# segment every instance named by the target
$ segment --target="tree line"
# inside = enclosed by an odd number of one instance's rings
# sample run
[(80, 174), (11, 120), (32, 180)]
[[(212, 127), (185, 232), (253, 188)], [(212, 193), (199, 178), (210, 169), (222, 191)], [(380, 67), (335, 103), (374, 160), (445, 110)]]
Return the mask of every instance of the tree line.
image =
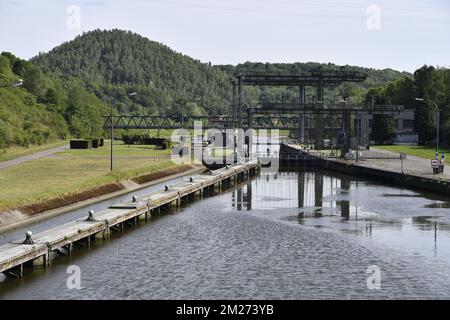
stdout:
[[(404, 77), (398, 80), (385, 85), (370, 89), (365, 96), (365, 103), (379, 105), (402, 105), (406, 108), (415, 109), (415, 115), (414, 128), (418, 135), (420, 144), (430, 143), (436, 139), (436, 110), (435, 103), (438, 107), (440, 112), (440, 140), (443, 144), (448, 145), (450, 141), (450, 69), (425, 65), (415, 71), (412, 77)], [(375, 133), (374, 140), (381, 142), (387, 140), (392, 136), (394, 129), (394, 123), (392, 117), (386, 116), (378, 117), (376, 124), (374, 118), (374, 127), (380, 128)], [(415, 98), (424, 99), (420, 101)]]
[[(4, 52), (0, 55), (0, 84), (13, 82), (20, 78), (25, 80), (22, 88), (0, 87), (0, 149), (15, 144), (20, 145), (39, 144), (55, 138), (102, 136), (102, 116), (109, 113), (109, 106), (113, 106), (113, 112), (123, 114), (178, 115), (182, 112), (186, 115), (215, 115), (228, 113), (232, 97), (231, 79), (238, 73), (250, 71), (286, 74), (314, 71), (320, 66), (325, 70), (338, 70), (341, 66), (308, 62), (295, 64), (248, 62), (236, 65), (214, 65), (196, 60), (172, 50), (166, 46), (131, 32), (119, 30), (95, 30), (83, 34), (55, 48), (47, 53), (42, 53), (28, 61), (19, 58), (10, 53)], [(362, 83), (342, 85), (336, 88), (326, 90), (327, 103), (332, 104), (346, 97), (353, 103), (368, 103), (367, 98), (376, 95), (376, 102), (398, 103), (414, 107), (417, 111), (417, 128), (423, 141), (430, 139), (433, 128), (431, 108), (410, 99), (416, 95), (435, 99), (443, 106), (448, 106), (448, 95), (443, 97), (442, 92), (448, 92), (448, 74), (445, 69), (426, 67), (418, 70), (414, 75), (389, 69), (381, 70), (351, 66), (345, 66), (349, 70), (367, 73), (369, 78)], [(247, 105), (254, 105), (265, 101), (280, 102), (292, 102), (298, 100), (298, 87), (245, 87), (245, 101)], [(442, 125), (447, 128), (448, 111), (448, 107), (442, 117)], [(309, 99), (313, 99), (315, 92), (310, 88), (307, 93)]]

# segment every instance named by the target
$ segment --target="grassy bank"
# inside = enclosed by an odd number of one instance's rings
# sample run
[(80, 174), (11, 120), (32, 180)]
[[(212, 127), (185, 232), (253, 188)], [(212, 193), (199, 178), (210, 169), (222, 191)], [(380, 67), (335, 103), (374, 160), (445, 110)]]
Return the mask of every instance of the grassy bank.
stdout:
[[(155, 150), (150, 146), (132, 146), (116, 145), (115, 149), (117, 157), (114, 161), (114, 172), (109, 172), (109, 147), (90, 150), (71, 150), (59, 153), (54, 156), (26, 162), (0, 171), (0, 212), (5, 210), (43, 201), (64, 195), (84, 191), (96, 187), (136, 176), (174, 167), (177, 166), (167, 157), (153, 157), (168, 154), (170, 150)], [(139, 157), (141, 156), (152, 155), (148, 158)]]
[(11, 160), (20, 157), (32, 154), (38, 152), (43, 151), (54, 148), (64, 146), (62, 145), (68, 144), (68, 141), (57, 140), (59, 141), (54, 141), (46, 144), (40, 145), (32, 145), (28, 147), (13, 146), (3, 150), (0, 148), (0, 162)]
[[(415, 156), (427, 159), (435, 158), (435, 146), (409, 146), (389, 145), (379, 145), (374, 147), (388, 151), (393, 152), (400, 153), (404, 153), (408, 155)], [(439, 149), (440, 154), (443, 152), (450, 155), (450, 149), (444, 148)]]

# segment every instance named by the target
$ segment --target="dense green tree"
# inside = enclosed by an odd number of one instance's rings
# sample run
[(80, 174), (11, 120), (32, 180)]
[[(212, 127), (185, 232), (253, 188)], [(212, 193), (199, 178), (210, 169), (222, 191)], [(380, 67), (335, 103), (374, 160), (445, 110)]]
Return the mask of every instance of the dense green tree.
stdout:
[(69, 121), (70, 125), (70, 132), (73, 136), (78, 137), (95, 137), (103, 135), (101, 130), (103, 123), (101, 116), (100, 110), (93, 108), (88, 105), (81, 104), (77, 105), (69, 105), (67, 112), (67, 117)]
[[(435, 127), (435, 120), (433, 111), (433, 107), (430, 103), (424, 102), (420, 102), (416, 101), (412, 104), (415, 106), (415, 127), (419, 135), (419, 138), (422, 143), (433, 139), (436, 128)], [(433, 90), (431, 86), (432, 84), (432, 75), (435, 70), (435, 68), (431, 66), (424, 66), (414, 72), (415, 93), (416, 97), (426, 98), (430, 95)]]
[(373, 120), (372, 133), (371, 140), (374, 140), (378, 144), (385, 144), (386, 142), (390, 142), (395, 132), (395, 122), (393, 117), (388, 115), (374, 115)]
[[(435, 103), (438, 107), (441, 115), (440, 118), (441, 134), (440, 141), (444, 144), (449, 145), (450, 129), (448, 122), (450, 118), (450, 69), (442, 68), (437, 68), (425, 65), (414, 72), (414, 78), (406, 77), (383, 86), (370, 89), (366, 94), (365, 101), (369, 105), (373, 99), (375, 104), (389, 104), (402, 105), (406, 108), (415, 109), (415, 131), (419, 134), (419, 143), (426, 143), (435, 140), (436, 134), (436, 116)], [(424, 101), (417, 101), (416, 98), (424, 99)]]

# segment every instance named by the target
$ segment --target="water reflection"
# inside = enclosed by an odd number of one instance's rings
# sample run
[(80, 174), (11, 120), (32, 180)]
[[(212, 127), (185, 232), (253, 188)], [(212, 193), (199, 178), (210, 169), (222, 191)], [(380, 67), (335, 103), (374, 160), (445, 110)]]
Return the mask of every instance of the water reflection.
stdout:
[[(340, 207), (341, 217), (342, 217), (346, 220), (350, 219), (350, 201), (348, 200), (342, 200), (337, 202), (339, 207)], [(350, 178), (349, 180), (346, 176), (345, 178), (340, 179), (341, 190), (342, 190), (347, 193), (350, 189), (351, 185)], [(355, 205), (355, 209), (357, 212), (357, 205)]]
[(248, 181), (245, 186), (242, 186), (232, 192), (232, 207), (240, 211), (243, 210), (251, 210), (252, 208), (252, 185), (251, 181)]
[[(348, 176), (328, 172), (301, 170), (297, 172), (287, 171), (262, 176), (234, 190), (232, 194), (232, 208), (241, 211), (266, 212), (264, 216), (269, 216), (275, 219), (299, 224), (305, 227), (321, 228), (325, 230), (336, 231), (363, 237), (367, 239), (404, 250), (417, 251), (424, 255), (439, 256), (450, 261), (450, 210), (446, 209), (449, 203), (448, 199), (439, 196), (419, 193), (409, 190), (375, 184)], [(438, 230), (447, 241), (440, 241), (441, 251), (438, 255)]]
[[(181, 208), (167, 209), (167, 213), (114, 234), (105, 241), (99, 240), (90, 248), (76, 250), (72, 256), (60, 257), (51, 268), (33, 271), (22, 279), (0, 279), (0, 299), (42, 298), (49, 299), (279, 299), (444, 298), (450, 298), (450, 210), (445, 208), (427, 208), (429, 204), (447, 202), (447, 199), (389, 186), (376, 184), (328, 172), (301, 171), (259, 176), (216, 195), (183, 203)], [(366, 268), (373, 264), (379, 265), (383, 271), (382, 290), (368, 290)], [(68, 290), (66, 268), (74, 263), (82, 269), (82, 290)]]
[[(291, 208), (296, 207), (301, 209), (298, 214), (300, 218), (311, 216), (318, 217), (339, 215), (346, 220), (350, 219), (350, 212), (354, 213), (354, 218), (358, 219), (358, 205), (356, 202), (351, 208), (349, 199), (339, 198), (338, 195), (346, 195), (350, 191), (352, 182), (350, 178), (344, 176), (339, 178), (318, 172), (306, 171), (299, 172), (283, 172), (275, 174), (268, 174), (258, 179), (253, 183), (257, 185), (259, 180), (264, 180), (265, 183), (257, 186), (257, 194), (252, 198), (252, 183), (249, 182), (245, 185), (232, 192), (232, 206), (238, 210), (264, 209), (287, 208)], [(326, 198), (331, 196), (336, 196), (333, 201)], [(355, 181), (355, 187), (358, 188), (358, 181)]]

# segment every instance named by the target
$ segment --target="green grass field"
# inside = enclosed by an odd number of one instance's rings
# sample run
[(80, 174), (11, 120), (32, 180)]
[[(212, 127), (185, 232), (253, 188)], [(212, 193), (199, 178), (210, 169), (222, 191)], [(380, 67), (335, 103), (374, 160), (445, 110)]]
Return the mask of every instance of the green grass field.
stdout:
[[(435, 158), (435, 146), (408, 146), (388, 145), (381, 145), (377, 146), (372, 146), (384, 150), (400, 153), (404, 153), (408, 155), (415, 156), (427, 159)], [(443, 152), (450, 155), (450, 150), (445, 148), (440, 148), (439, 150), (440, 154)]]
[(41, 151), (44, 151), (53, 148), (59, 147), (69, 143), (65, 141), (58, 140), (60, 141), (54, 141), (47, 144), (41, 145), (33, 145), (28, 147), (24, 147), (14, 146), (4, 150), (0, 150), (0, 162), (11, 160), (20, 157), (24, 156)]
[[(54, 156), (26, 162), (0, 171), (0, 211), (50, 199), (63, 195), (77, 192), (140, 175), (177, 166), (167, 157), (143, 158), (138, 156), (156, 156), (169, 154), (171, 150), (154, 150), (152, 146), (133, 146), (129, 147), (122, 144), (114, 146), (116, 156), (121, 155), (114, 160), (114, 171), (110, 173), (109, 151), (109, 147), (105, 146), (98, 149), (84, 150), (67, 150)], [(93, 158), (92, 155), (99, 155)]]

